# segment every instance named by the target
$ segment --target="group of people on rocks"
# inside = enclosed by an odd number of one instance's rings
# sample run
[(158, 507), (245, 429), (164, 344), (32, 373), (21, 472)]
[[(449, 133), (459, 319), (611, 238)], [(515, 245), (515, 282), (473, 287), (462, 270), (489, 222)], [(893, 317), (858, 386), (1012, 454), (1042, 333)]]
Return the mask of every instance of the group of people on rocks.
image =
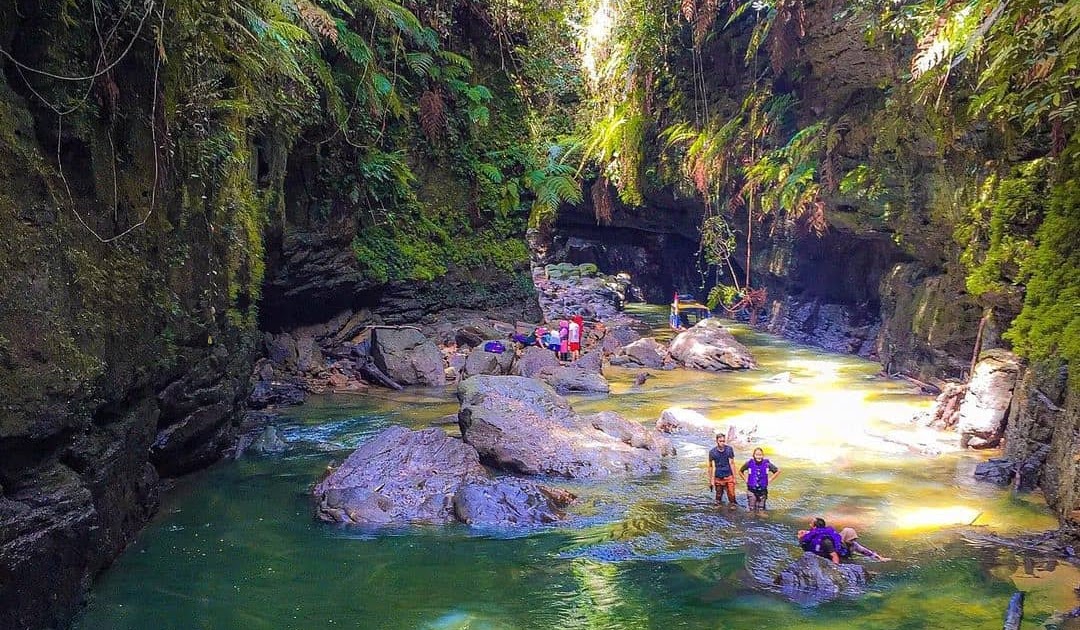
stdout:
[[(838, 531), (828, 526), (823, 518), (818, 517), (813, 520), (809, 530), (800, 530), (797, 535), (799, 544), (802, 549), (828, 559), (837, 564), (856, 553), (881, 561), (891, 560), (860, 544), (857, 531), (849, 526)], [(719, 432), (715, 435), (716, 445), (710, 450), (708, 458), (709, 487), (714, 491), (716, 504), (721, 505), (725, 496), (731, 509), (737, 507), (735, 484), (735, 457), (733, 448), (727, 444), (727, 436)], [(750, 510), (765, 510), (769, 485), (780, 473), (779, 468), (765, 457), (763, 448), (755, 448), (750, 459), (738, 468), (738, 473), (747, 486), (747, 503)]]
[(584, 318), (580, 315), (574, 315), (568, 319), (559, 320), (557, 329), (549, 329), (543, 326), (537, 326), (529, 336), (518, 333), (513, 334), (513, 340), (525, 346), (536, 346), (553, 351), (561, 361), (573, 361), (579, 358), (585, 331)]

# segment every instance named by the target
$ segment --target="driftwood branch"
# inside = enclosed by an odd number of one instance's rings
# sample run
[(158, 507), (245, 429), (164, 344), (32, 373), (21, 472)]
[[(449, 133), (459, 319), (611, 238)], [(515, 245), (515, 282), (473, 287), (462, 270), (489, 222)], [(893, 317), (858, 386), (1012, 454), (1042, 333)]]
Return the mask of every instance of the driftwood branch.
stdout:
[(1019, 630), (1023, 615), (1024, 592), (1018, 591), (1011, 596), (1006, 612), (1003, 630)]
[(357, 366), (364, 379), (370, 382), (395, 390), (402, 390), (403, 387), (385, 374), (375, 365), (373, 359), (369, 356), (365, 356), (357, 360)]

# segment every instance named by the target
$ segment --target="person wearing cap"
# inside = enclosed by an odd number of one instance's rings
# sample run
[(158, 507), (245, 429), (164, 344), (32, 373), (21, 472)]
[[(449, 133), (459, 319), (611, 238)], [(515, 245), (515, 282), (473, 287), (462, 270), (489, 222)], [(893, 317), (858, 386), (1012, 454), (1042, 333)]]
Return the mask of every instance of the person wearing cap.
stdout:
[(892, 559), (883, 556), (872, 550), (862, 545), (858, 541), (858, 535), (855, 529), (847, 527), (840, 530), (840, 536), (842, 544), (847, 550), (846, 557), (851, 557), (852, 553), (856, 552), (879, 561), (888, 561)]
[(718, 431), (715, 436), (716, 446), (710, 450), (708, 464), (709, 482), (710, 486), (715, 492), (715, 500), (718, 505), (722, 503), (722, 498), (726, 494), (730, 507), (734, 509), (737, 505), (735, 494), (734, 465), (734, 453), (732, 447), (726, 444), (726, 436)]

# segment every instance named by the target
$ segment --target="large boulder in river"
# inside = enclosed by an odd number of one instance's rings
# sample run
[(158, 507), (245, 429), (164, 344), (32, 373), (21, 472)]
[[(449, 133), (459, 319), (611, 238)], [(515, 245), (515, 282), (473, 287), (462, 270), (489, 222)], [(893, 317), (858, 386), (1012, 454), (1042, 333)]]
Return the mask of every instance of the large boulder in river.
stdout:
[(564, 394), (573, 392), (596, 393), (609, 393), (610, 385), (601, 374), (589, 371), (586, 367), (575, 365), (545, 367), (535, 376), (554, 388), (557, 393)]
[(394, 382), (405, 385), (422, 385), (441, 386), (446, 384), (444, 356), (437, 346), (419, 331), (411, 328), (392, 329), (388, 328), (378, 328), (373, 331), (371, 354), (376, 366)]
[(619, 473), (649, 474), (660, 471), (662, 457), (671, 451), (670, 444), (661, 435), (650, 438), (651, 430), (640, 436), (631, 422), (612, 412), (601, 418), (579, 416), (551, 387), (540, 381), (518, 377), (476, 376), (463, 381), (459, 386), (460, 409), (459, 424), (464, 440), (476, 448), (484, 462), (498, 468), (530, 475), (556, 475), (575, 478), (600, 478)]
[(513, 350), (507, 349), (500, 353), (488, 352), (481, 346), (470, 351), (464, 365), (464, 376), (483, 375), (505, 375), (509, 373), (513, 364), (515, 356)]
[(317, 503), (316, 514), (321, 520), (352, 524), (373, 526), (415, 523), (445, 523), (457, 520), (477, 525), (540, 524), (562, 519), (558, 495), (528, 480), (492, 479), (480, 462), (476, 449), (436, 428), (414, 431), (399, 427), (390, 427), (362, 445), (313, 490)]
[(961, 446), (976, 448), (992, 448), (998, 446), (1004, 433), (1008, 409), (1015, 389), (1020, 368), (1019, 359), (1011, 353), (1003, 350), (991, 350), (985, 353), (976, 366), (959, 410), (957, 429), (961, 434)]
[(717, 318), (710, 318), (701, 321), (691, 328), (682, 332), (673, 339), (669, 346), (670, 356), (688, 368), (713, 371), (757, 368), (756, 362), (748, 349), (736, 340)]
[(666, 347), (658, 342), (653, 338), (649, 337), (637, 340), (621, 348), (610, 360), (611, 364), (624, 367), (638, 367), (660, 369), (670, 369), (674, 367), (674, 363), (670, 358)]
[(868, 577), (864, 568), (857, 564), (834, 564), (829, 560), (815, 554), (807, 552), (781, 573), (776, 580), (785, 596), (794, 601), (805, 604), (821, 603), (842, 594), (857, 594), (867, 585)]
[(604, 353), (609, 354), (615, 353), (621, 348), (640, 339), (641, 335), (628, 326), (616, 326), (607, 329), (600, 341), (600, 348)]
[(554, 368), (560, 365), (557, 357), (552, 351), (536, 346), (529, 346), (524, 349), (520, 357), (518, 357), (513, 369), (513, 374), (527, 378), (534, 378), (545, 368)]

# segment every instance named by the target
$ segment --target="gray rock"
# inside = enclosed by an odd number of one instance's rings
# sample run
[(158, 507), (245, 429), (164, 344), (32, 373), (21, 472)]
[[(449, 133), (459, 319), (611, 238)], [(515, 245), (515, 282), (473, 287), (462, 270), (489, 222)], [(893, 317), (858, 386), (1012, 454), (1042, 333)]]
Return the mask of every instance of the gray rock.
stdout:
[(868, 581), (867, 573), (860, 564), (843, 564), (837, 565), (826, 559), (812, 553), (807, 552), (781, 573), (776, 581), (784, 595), (794, 601), (805, 604), (816, 604), (832, 599), (842, 594), (858, 594), (864, 589)]
[(513, 374), (528, 378), (534, 378), (545, 368), (554, 368), (560, 365), (558, 360), (554, 353), (546, 349), (534, 346), (531, 346), (524, 349), (521, 355), (517, 360), (512, 370)]
[(552, 386), (558, 393), (563, 394), (572, 392), (605, 393), (610, 392), (610, 385), (604, 377), (597, 373), (592, 373), (579, 366), (568, 366), (545, 367), (536, 376), (541, 380)]
[(547, 524), (564, 520), (566, 516), (561, 507), (540, 485), (528, 480), (508, 478), (476, 483), (467, 483), (462, 485), (455, 494), (452, 501), (455, 517), (462, 522), (471, 525), (499, 526)]
[(324, 361), (321, 350), (314, 337), (310, 336), (306, 336), (298, 338), (296, 342), (297, 357), (296, 368), (299, 373), (316, 373), (320, 371), (324, 368)]
[(306, 398), (306, 393), (302, 386), (294, 382), (264, 381), (257, 381), (253, 386), (248, 398), (248, 406), (252, 409), (261, 409), (271, 406), (288, 406), (304, 404)]
[(643, 448), (660, 453), (665, 456), (676, 454), (676, 450), (670, 440), (665, 436), (656, 431), (649, 430), (640, 424), (629, 420), (615, 412), (609, 411), (603, 411), (584, 418), (595, 428), (624, 443), (637, 448)]
[(715, 317), (701, 321), (691, 328), (677, 335), (672, 341), (669, 348), (671, 356), (688, 368), (712, 371), (756, 368), (757, 364), (749, 350), (735, 339)]
[(1008, 459), (1002, 458), (993, 458), (987, 461), (979, 463), (976, 467), (974, 473), (974, 477), (979, 480), (1001, 486), (1007, 486), (1012, 483), (1015, 473), (1016, 467), (1015, 463)]
[[(614, 436), (594, 426), (593, 419), (580, 417), (551, 387), (537, 380), (515, 377), (475, 376), (459, 384), (460, 411), (459, 424), (465, 441), (475, 446), (484, 462), (497, 468), (529, 475), (545, 474), (577, 478), (597, 478), (624, 473), (646, 474), (660, 471), (664, 440), (633, 437), (634, 431), (630, 426), (615, 430), (615, 421), (609, 417), (601, 422)], [(623, 441), (625, 433), (631, 441), (656, 446), (657, 451), (644, 446), (636, 447)]]
[(598, 350), (594, 350), (581, 356), (569, 365), (580, 368), (589, 373), (602, 374), (603, 369), (603, 353)]
[(437, 346), (417, 330), (406, 328), (398, 329), (378, 328), (373, 331), (372, 340), (372, 356), (377, 367), (395, 382), (404, 385), (423, 385), (440, 386), (445, 385), (445, 364), (442, 353)]
[(640, 339), (641, 335), (628, 326), (616, 326), (608, 329), (600, 342), (600, 347), (603, 352), (608, 354), (612, 354), (616, 352), (621, 348)]
[(1015, 389), (1020, 368), (1019, 359), (1011, 353), (1003, 350), (992, 350), (985, 353), (976, 366), (965, 395), (960, 405), (957, 429), (961, 434), (961, 446), (976, 448), (992, 448), (998, 446), (1004, 433), (1008, 409)]
[(293, 371), (296, 367), (298, 352), (295, 339), (289, 333), (282, 333), (282, 334), (270, 336), (267, 342), (267, 355), (272, 363), (283, 368), (287, 371)]
[(392, 426), (362, 445), (338, 468), (315, 488), (318, 518), (326, 521), (372, 526), (418, 523), (445, 523), (457, 520), (472, 525), (500, 526), (545, 524), (563, 520), (566, 514), (561, 510), (573, 496), (565, 491), (547, 488), (529, 480), (512, 478), (492, 479), (480, 463), (478, 454), (473, 447), (449, 436), (439, 428), (414, 431)]
[(464, 366), (463, 376), (484, 375), (508, 375), (514, 362), (514, 352), (508, 349), (501, 353), (486, 352), (482, 347), (476, 347), (469, 353)]
[(706, 438), (711, 442), (719, 425), (710, 420), (699, 412), (680, 407), (670, 407), (662, 411), (661, 415), (656, 424), (656, 430), (663, 433), (674, 434), (681, 433)]
[(287, 444), (281, 436), (276, 427), (272, 426), (266, 426), (253, 441), (247, 449), (247, 452), (251, 452), (263, 455), (274, 455), (284, 453), (288, 448)]
[(362, 445), (314, 489), (317, 504), (316, 515), (324, 521), (369, 525), (420, 523), (445, 523), (455, 520), (451, 499), (463, 483), (483, 483), (488, 478), (475, 449), (435, 428), (418, 431), (410, 431), (401, 427), (390, 427)]
[[(653, 338), (642, 338), (623, 347), (617, 353), (617, 358), (622, 360), (619, 364), (629, 367), (662, 368), (670, 362), (667, 349)], [(614, 357), (612, 362), (616, 363)]]

